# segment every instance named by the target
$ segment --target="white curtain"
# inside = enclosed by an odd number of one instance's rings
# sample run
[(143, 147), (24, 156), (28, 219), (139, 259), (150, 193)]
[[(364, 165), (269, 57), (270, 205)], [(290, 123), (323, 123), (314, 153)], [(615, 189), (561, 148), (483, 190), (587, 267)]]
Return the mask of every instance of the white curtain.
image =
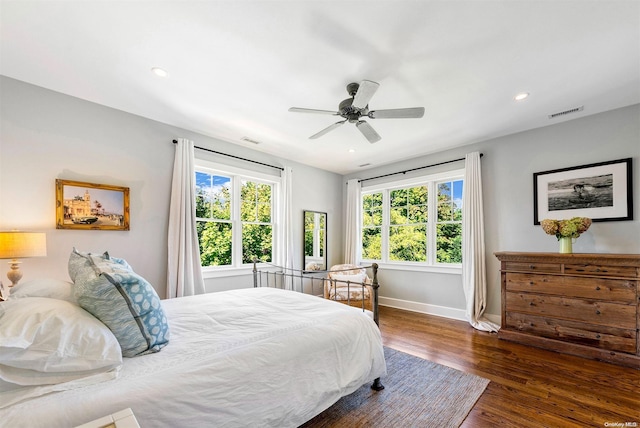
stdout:
[(167, 298), (172, 298), (205, 293), (204, 283), (201, 269), (199, 247), (196, 226), (195, 195), (194, 148), (194, 142), (181, 138), (176, 145), (171, 195), (168, 234), (168, 273)]
[[(294, 267), (294, 260), (293, 217), (292, 196), (293, 172), (291, 167), (285, 167), (281, 174), (281, 187), (283, 195), (281, 205), (281, 210), (283, 223), (279, 229), (280, 237), (276, 264), (286, 268), (288, 273), (292, 273), (291, 269)], [(293, 277), (285, 276), (284, 288), (291, 290), (293, 287)]]
[(350, 264), (359, 265), (361, 258), (360, 233), (361, 185), (358, 179), (352, 179), (347, 182), (347, 199), (345, 225), (345, 249), (344, 253), (345, 258), (344, 263)]
[(480, 155), (478, 151), (466, 155), (465, 162), (465, 179), (463, 191), (463, 208), (464, 212), (462, 224), (462, 256), (463, 260), (462, 271), (463, 288), (466, 300), (466, 317), (470, 324), (478, 330), (494, 332), (498, 331), (499, 326), (483, 317), (486, 306), (486, 275), (484, 229), (481, 169)]

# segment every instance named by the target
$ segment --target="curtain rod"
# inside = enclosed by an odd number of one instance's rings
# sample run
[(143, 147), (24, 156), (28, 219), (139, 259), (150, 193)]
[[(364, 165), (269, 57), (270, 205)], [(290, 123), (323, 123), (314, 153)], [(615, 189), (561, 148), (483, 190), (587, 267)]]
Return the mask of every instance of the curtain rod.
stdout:
[[(194, 146), (195, 149), (206, 151), (217, 154), (233, 158), (249, 162), (265, 166), (281, 170), (281, 171), (285, 169), (282, 167), (272, 165), (249, 159), (244, 158), (237, 156), (216, 151), (210, 149), (197, 146)], [(177, 144), (178, 141), (174, 139), (172, 143)]]
[[(465, 160), (465, 158), (460, 158), (458, 159), (450, 160), (420, 167), (418, 167), (401, 171), (377, 176), (358, 180), (359, 183), (364, 182), (362, 181), (372, 180), (389, 176), (401, 174), (405, 174), (409, 172), (432, 167), (446, 164)], [(482, 153), (480, 153), (480, 157), (484, 157)]]

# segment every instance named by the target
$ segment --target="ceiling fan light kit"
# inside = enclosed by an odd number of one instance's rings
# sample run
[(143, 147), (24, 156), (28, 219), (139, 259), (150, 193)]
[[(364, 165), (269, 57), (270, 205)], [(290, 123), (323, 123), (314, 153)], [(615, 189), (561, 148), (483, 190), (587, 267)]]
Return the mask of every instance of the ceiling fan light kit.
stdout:
[(288, 110), (291, 112), (325, 114), (337, 116), (341, 116), (344, 120), (334, 123), (308, 138), (312, 139), (316, 139), (337, 128), (347, 122), (354, 123), (356, 127), (370, 143), (375, 143), (381, 139), (380, 135), (376, 132), (370, 124), (362, 119), (364, 117), (371, 119), (420, 118), (424, 116), (424, 107), (378, 110), (369, 110), (369, 102), (378, 89), (380, 85), (374, 81), (364, 80), (360, 83), (349, 83), (347, 86), (347, 91), (351, 98), (347, 98), (339, 103), (338, 111), (322, 110), (292, 107)]

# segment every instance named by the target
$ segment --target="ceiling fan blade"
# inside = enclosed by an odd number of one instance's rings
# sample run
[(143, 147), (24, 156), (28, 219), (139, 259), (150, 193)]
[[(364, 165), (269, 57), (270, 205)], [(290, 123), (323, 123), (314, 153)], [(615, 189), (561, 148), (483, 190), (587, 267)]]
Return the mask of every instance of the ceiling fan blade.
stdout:
[(375, 143), (381, 139), (380, 135), (373, 129), (370, 124), (364, 121), (357, 121), (356, 126), (370, 143)]
[(373, 81), (363, 80), (359, 85), (358, 90), (355, 95), (352, 104), (352, 106), (360, 109), (364, 109), (368, 104), (372, 97), (375, 93), (379, 87), (379, 84)]
[(313, 135), (308, 138), (310, 139), (316, 139), (337, 128), (347, 122), (347, 120), (337, 122), (324, 129)]
[(308, 113), (314, 113), (323, 114), (334, 115), (338, 115), (341, 113), (334, 111), (322, 110), (314, 109), (300, 108), (296, 107), (292, 107), (287, 110), (291, 112)]
[(419, 118), (423, 117), (425, 111), (425, 107), (418, 107), (414, 108), (393, 109), (381, 110), (376, 110), (368, 112), (368, 117), (373, 119), (384, 118)]

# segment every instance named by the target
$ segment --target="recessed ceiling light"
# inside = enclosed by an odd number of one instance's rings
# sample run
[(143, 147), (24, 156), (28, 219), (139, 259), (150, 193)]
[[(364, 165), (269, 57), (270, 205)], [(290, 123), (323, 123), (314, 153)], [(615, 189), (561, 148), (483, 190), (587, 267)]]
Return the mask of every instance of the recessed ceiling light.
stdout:
[(352, 148), (347, 151), (350, 153), (355, 153), (355, 149)]
[(529, 95), (529, 93), (525, 92), (517, 94), (514, 98), (516, 101), (520, 101), (526, 99)]
[(168, 72), (165, 70), (161, 68), (157, 67), (153, 67), (151, 70), (152, 72), (158, 76), (163, 77), (168, 77)]

